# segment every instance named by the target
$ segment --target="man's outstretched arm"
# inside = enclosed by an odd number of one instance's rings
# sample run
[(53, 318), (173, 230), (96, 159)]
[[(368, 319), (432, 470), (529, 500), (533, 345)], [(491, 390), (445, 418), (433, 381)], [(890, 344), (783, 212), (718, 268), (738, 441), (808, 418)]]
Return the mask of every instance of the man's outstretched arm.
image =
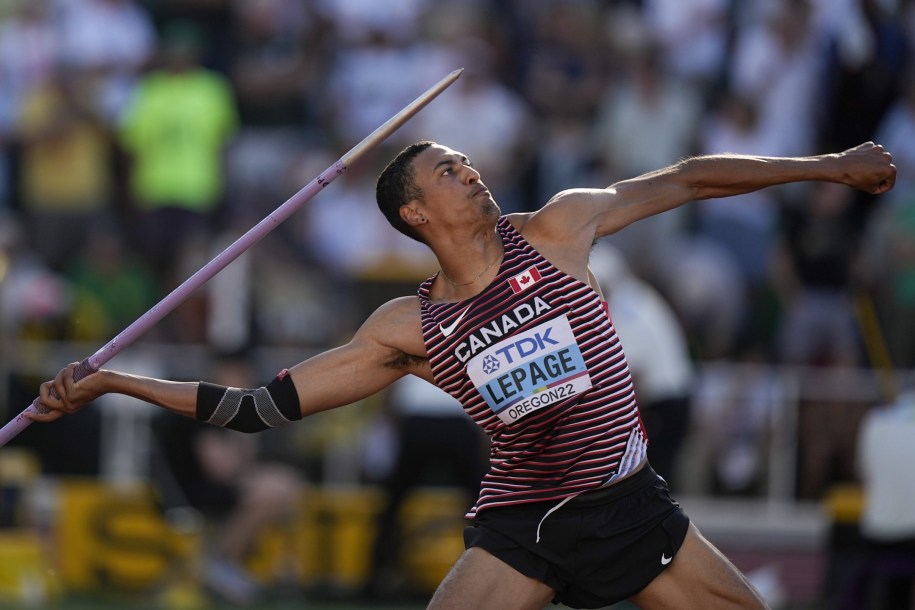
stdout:
[(616, 183), (604, 189), (571, 189), (557, 194), (542, 209), (531, 215), (527, 222), (532, 230), (541, 232), (547, 241), (581, 244), (584, 249), (589, 248), (594, 239), (611, 234), (639, 220), (673, 209), (691, 201), (734, 196), (777, 185), (810, 180), (836, 182), (873, 194), (889, 191), (895, 183), (896, 171), (891, 155), (880, 146), (869, 142), (843, 152), (806, 157), (773, 157), (726, 154), (691, 157), (667, 167)]
[(895, 185), (896, 171), (891, 155), (880, 146), (869, 142), (839, 153), (805, 157), (770, 157), (726, 154), (691, 157), (668, 167), (616, 183), (604, 189), (572, 189), (560, 192), (541, 209), (531, 214), (514, 214), (514, 221), (531, 243), (567, 273), (586, 281), (586, 267), (591, 248), (596, 239), (613, 233), (639, 220), (673, 209), (691, 201), (739, 195), (768, 187), (800, 181), (831, 181), (874, 194), (886, 192)]
[(603, 191), (606, 195), (594, 194), (596, 237), (612, 233), (633, 222), (677, 207), (690, 201), (734, 196), (773, 186), (802, 181), (825, 181), (839, 183), (876, 195), (890, 190), (895, 183), (896, 173), (891, 154), (878, 145), (869, 142), (842, 152), (806, 157), (771, 157), (727, 154), (692, 157), (666, 168), (614, 184)]
[(33, 421), (48, 422), (78, 411), (100, 396), (109, 393), (128, 395), (182, 415), (238, 429), (238, 424), (246, 414), (232, 415), (245, 394), (251, 397), (249, 410), (254, 408), (254, 401), (259, 401), (256, 411), (248, 414), (248, 419), (271, 421), (268, 411), (275, 415), (272, 421), (297, 419), (315, 412), (350, 404), (373, 394), (409, 372), (430, 379), (419, 327), (418, 304), (414, 306), (415, 299), (403, 298), (384, 304), (360, 328), (349, 343), (310, 358), (285, 371), (262, 389), (229, 389), (202, 382), (178, 382), (127, 374), (104, 369), (77, 381), (73, 380), (74, 363), (60, 371), (54, 380), (41, 384), (39, 402), (51, 411), (45, 414), (29, 413)]

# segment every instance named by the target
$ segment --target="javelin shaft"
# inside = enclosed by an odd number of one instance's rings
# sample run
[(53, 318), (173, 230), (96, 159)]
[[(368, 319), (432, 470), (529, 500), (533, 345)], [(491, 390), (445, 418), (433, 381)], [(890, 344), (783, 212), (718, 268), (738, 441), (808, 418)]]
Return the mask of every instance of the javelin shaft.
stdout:
[[(455, 81), (464, 69), (458, 69), (446, 76), (366, 137), (318, 176), (187, 279), (159, 302), (92, 355), (82, 360), (74, 372), (74, 379), (79, 380), (98, 370), (108, 361), (134, 342), (226, 266), (264, 237), (369, 151), (380, 144)], [(30, 409), (38, 412), (41, 408), (37, 397), (31, 405), (0, 429), (0, 448), (32, 423), (25, 415)]]

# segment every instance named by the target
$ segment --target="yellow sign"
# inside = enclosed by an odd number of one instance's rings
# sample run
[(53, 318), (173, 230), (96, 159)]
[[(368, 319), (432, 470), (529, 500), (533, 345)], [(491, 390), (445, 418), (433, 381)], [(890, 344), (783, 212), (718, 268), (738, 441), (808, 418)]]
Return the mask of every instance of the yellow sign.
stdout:
[(46, 607), (52, 598), (56, 598), (61, 593), (61, 584), (56, 572), (49, 561), (49, 555), (44, 547), (40, 538), (32, 532), (9, 530), (0, 534), (0, 599), (21, 603), (29, 607)]
[(67, 586), (75, 590), (110, 589), (129, 591), (144, 590), (160, 581), (170, 569), (178, 569), (193, 557), (197, 541), (174, 530), (163, 519), (150, 489), (145, 486), (125, 488), (107, 486), (93, 480), (63, 481), (60, 487), (58, 534), (59, 568)]
[[(200, 560), (202, 541), (199, 535), (183, 534), (166, 523), (150, 486), (140, 486), (124, 489), (105, 485), (93, 480), (73, 480), (60, 482), (57, 533), (58, 568), (64, 585), (72, 590), (143, 591), (192, 575)], [(344, 589), (359, 589), (368, 579), (378, 516), (384, 501), (383, 491), (369, 488), (317, 489), (305, 491), (293, 520), (283, 526), (275, 525), (263, 533), (247, 561), (247, 568), (263, 583), (283, 581), (307, 587), (318, 583)], [(403, 569), (418, 590), (433, 590), (462, 551), (463, 509), (458, 491), (425, 488), (410, 494), (401, 510)]]

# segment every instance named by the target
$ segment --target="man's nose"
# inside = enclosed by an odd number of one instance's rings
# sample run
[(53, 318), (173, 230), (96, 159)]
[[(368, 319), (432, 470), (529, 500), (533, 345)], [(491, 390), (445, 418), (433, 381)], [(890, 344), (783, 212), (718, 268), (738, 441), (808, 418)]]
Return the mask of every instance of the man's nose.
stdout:
[(465, 179), (466, 183), (470, 184), (474, 184), (480, 181), (480, 175), (475, 168), (469, 166), (465, 166), (464, 169), (465, 175)]

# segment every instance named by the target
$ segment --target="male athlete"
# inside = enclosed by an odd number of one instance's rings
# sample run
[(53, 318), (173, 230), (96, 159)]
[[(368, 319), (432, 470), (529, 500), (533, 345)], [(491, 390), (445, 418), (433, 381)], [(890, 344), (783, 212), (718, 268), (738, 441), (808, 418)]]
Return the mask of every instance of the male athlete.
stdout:
[(410, 373), (437, 385), (456, 397), (491, 438), (491, 461), (465, 533), (466, 550), (434, 594), (430, 609), (539, 609), (554, 601), (578, 608), (599, 608), (627, 598), (643, 609), (766, 608), (764, 602), (740, 572), (693, 527), (645, 459), (647, 444), (623, 351), (587, 265), (593, 242), (634, 222), (694, 200), (732, 196), (775, 185), (808, 180), (837, 182), (877, 195), (893, 187), (896, 171), (890, 154), (871, 142), (837, 154), (798, 158), (717, 155), (689, 158), (669, 167), (601, 189), (573, 189), (559, 193), (538, 211), (504, 216), (476, 170), (461, 152), (425, 141), (404, 149), (378, 177), (377, 204), (395, 228), (431, 247), (442, 270), (421, 285), (417, 295), (394, 299), (378, 308), (347, 343), (284, 370), (263, 388), (227, 388), (204, 382), (171, 382), (103, 370), (74, 383), (73, 363), (40, 388), (40, 402), (52, 412), (29, 415), (33, 421), (51, 421), (78, 410), (105, 392), (126, 394), (201, 421), (251, 432), (359, 401)]

